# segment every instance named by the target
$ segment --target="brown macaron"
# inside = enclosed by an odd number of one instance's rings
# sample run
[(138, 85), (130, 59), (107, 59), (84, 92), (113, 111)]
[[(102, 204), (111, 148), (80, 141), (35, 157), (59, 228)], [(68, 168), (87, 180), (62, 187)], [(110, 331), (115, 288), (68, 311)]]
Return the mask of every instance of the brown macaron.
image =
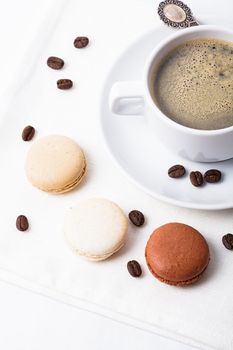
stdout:
[(179, 223), (168, 223), (156, 229), (152, 234), (147, 242), (145, 254), (147, 264), (149, 269), (154, 276), (161, 281), (168, 284), (178, 286), (182, 286), (194, 283), (199, 279), (207, 267), (210, 259), (209, 248), (205, 238), (195, 229), (185, 224)]

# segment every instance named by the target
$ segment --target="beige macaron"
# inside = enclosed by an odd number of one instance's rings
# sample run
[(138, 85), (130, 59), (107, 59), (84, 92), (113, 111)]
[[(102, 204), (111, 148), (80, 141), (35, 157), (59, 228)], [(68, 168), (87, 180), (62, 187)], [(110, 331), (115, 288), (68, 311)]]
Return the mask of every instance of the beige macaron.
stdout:
[(93, 198), (81, 201), (69, 209), (66, 215), (64, 229), (66, 239), (71, 249), (77, 254), (89, 260), (96, 261), (105, 260), (120, 249), (124, 244), (127, 232), (128, 224), (127, 218), (120, 207), (116, 204), (106, 199), (98, 198)]
[(80, 183), (84, 176), (86, 169), (86, 162), (84, 154), (79, 145), (71, 139), (65, 136), (59, 135), (49, 135), (51, 136), (44, 137), (35, 142), (31, 147), (28, 153), (25, 166), (26, 174), (29, 181), (32, 185), (43, 191), (56, 194), (67, 192), (75, 188)]

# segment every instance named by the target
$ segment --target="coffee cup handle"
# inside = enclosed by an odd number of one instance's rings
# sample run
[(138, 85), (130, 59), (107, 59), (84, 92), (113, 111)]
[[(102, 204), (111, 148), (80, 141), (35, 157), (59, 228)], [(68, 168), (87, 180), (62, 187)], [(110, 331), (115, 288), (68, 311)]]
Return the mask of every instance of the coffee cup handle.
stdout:
[(112, 86), (109, 97), (109, 106), (112, 113), (117, 115), (134, 116), (144, 116), (144, 102), (143, 83), (139, 81), (123, 81), (121, 82), (117, 82)]

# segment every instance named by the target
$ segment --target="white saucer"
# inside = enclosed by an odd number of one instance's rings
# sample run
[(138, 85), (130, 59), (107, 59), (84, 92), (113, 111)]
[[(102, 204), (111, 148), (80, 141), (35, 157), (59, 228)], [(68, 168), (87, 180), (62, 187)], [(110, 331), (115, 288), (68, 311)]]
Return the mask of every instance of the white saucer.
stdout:
[[(174, 152), (166, 148), (166, 138), (163, 144), (157, 139), (142, 117), (126, 116), (117, 116), (112, 114), (109, 108), (109, 94), (111, 87), (116, 81), (141, 79), (145, 61), (151, 51), (157, 43), (171, 33), (171, 30), (166, 28), (158, 28), (141, 38), (127, 49), (116, 62), (113, 67), (107, 78), (103, 93), (101, 104), (101, 123), (104, 137), (107, 146), (114, 159), (131, 181), (132, 181), (143, 190), (154, 197), (172, 204), (185, 207), (199, 209), (215, 210), (220, 209), (233, 208), (233, 159), (224, 162), (207, 164), (191, 162), (179, 156)], [(197, 188), (192, 185), (189, 180), (188, 171), (197, 170), (204, 172), (211, 168), (216, 168), (222, 171), (223, 175), (223, 180), (217, 184), (205, 184), (202, 188)], [(187, 174), (184, 178), (176, 179), (172, 179), (168, 177), (167, 172), (168, 168), (175, 164), (183, 164), (187, 170)]]

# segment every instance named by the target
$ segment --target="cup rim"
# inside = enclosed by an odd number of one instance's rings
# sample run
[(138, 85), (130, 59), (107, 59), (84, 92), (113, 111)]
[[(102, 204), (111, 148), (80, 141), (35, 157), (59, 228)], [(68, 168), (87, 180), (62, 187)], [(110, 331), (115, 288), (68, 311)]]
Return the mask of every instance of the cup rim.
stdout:
[(175, 40), (183, 36), (185, 37), (187, 34), (192, 33), (211, 30), (212, 31), (218, 31), (220, 34), (224, 32), (232, 35), (232, 44), (233, 42), (233, 30), (220, 26), (214, 25), (201, 25), (199, 26), (182, 29), (172, 34), (166, 39), (156, 46), (149, 58), (145, 67), (145, 75), (144, 73), (147, 95), (147, 99), (151, 107), (156, 110), (156, 115), (165, 122), (172, 127), (191, 135), (206, 135), (210, 136), (219, 135), (223, 135), (233, 131), (233, 125), (225, 128), (212, 130), (198, 129), (192, 128), (178, 123), (174, 121), (161, 111), (152, 98), (149, 88), (148, 83), (149, 74), (151, 66), (157, 53), (158, 53), (170, 43)]

